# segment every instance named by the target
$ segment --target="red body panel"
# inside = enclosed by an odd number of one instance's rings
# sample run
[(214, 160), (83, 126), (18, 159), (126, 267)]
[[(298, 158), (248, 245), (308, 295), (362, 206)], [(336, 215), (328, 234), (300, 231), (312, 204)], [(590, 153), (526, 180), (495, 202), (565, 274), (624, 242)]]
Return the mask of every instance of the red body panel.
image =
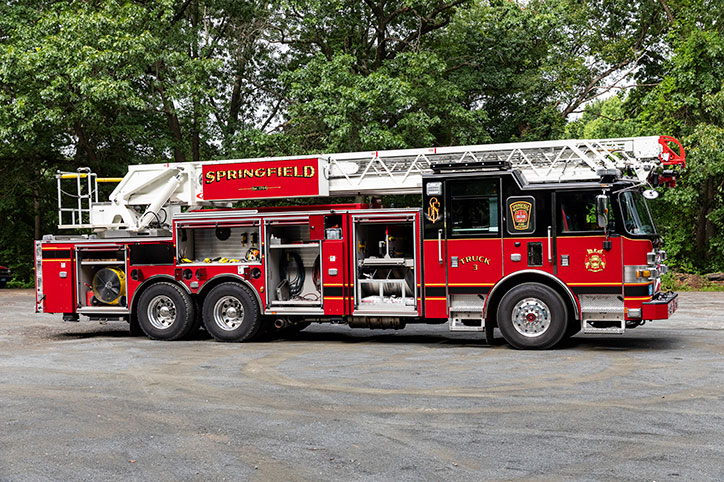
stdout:
[(345, 284), (345, 277), (344, 240), (325, 240), (322, 246), (322, 270), (321, 275), (324, 299), (323, 298), (324, 315), (340, 316), (345, 314), (345, 294), (348, 290)]
[(323, 194), (320, 189), (319, 159), (313, 159), (248, 161), (220, 164), (207, 164), (202, 167), (203, 177), (203, 199), (208, 200), (223, 200), (313, 196)]
[(667, 319), (675, 312), (678, 307), (678, 296), (673, 296), (668, 299), (663, 300), (660, 302), (647, 302), (642, 304), (642, 319), (647, 320)]
[[(448, 318), (448, 313), (446, 291), (446, 267), (447, 259), (446, 246), (444, 238), (440, 244), (437, 240), (424, 240), (423, 258), (424, 268), (424, 282), (422, 286), (424, 294), (424, 310), (426, 318)], [(440, 254), (442, 258), (442, 262), (440, 262)]]
[[(537, 237), (516, 237), (514, 238), (504, 238), (502, 242), (503, 250), (502, 256), (503, 264), (503, 277), (519, 271), (529, 269), (542, 271), (553, 274), (555, 259), (551, 263), (548, 258), (548, 239)], [(540, 243), (542, 250), (542, 263), (538, 266), (528, 264), (528, 243)], [(513, 261), (512, 256), (515, 254), (520, 255), (520, 261)]]
[[(615, 292), (622, 293), (622, 246), (620, 237), (612, 237), (607, 239), (611, 244), (611, 249), (604, 249), (603, 244), (606, 239), (605, 236), (558, 236), (556, 248), (558, 257), (558, 277), (575, 291), (575, 287), (614, 287), (618, 290), (607, 290), (603, 292)], [(568, 256), (568, 266), (562, 266), (560, 261), (563, 256)]]
[[(503, 273), (502, 250), (502, 242), (500, 238), (486, 238), (482, 239), (448, 239), (447, 244), (448, 260), (447, 258), (448, 290), (449, 294), (471, 294), (483, 295), (487, 294), (492, 286), (501, 278)], [(455, 257), (457, 257), (457, 266), (452, 265)]]
[(42, 262), (44, 305), (44, 313), (76, 313), (75, 290), (75, 273), (74, 246), (70, 244), (55, 244), (51, 246), (43, 245), (42, 250)]

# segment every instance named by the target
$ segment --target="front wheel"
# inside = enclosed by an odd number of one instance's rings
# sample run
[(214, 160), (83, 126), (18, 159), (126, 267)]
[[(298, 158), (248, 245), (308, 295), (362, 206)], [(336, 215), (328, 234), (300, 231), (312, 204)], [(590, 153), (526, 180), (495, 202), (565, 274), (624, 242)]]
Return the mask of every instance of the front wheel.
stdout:
[(558, 294), (546, 286), (536, 283), (526, 283), (512, 289), (504, 295), (499, 305), (497, 313), (498, 326), (503, 336), (510, 345), (518, 349), (545, 349), (553, 347), (562, 339), (566, 332), (568, 315), (566, 305)]
[(203, 305), (203, 321), (206, 329), (217, 341), (236, 342), (245, 341), (252, 338), (258, 333), (262, 323), (258, 305), (249, 289), (237, 283), (227, 282), (214, 287), (205, 298)]

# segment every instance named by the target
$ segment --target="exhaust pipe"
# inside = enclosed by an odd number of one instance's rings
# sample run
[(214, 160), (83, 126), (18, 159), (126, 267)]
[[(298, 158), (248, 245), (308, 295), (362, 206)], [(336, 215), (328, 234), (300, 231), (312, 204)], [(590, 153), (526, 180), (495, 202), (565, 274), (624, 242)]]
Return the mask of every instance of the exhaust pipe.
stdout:
[(274, 322), (274, 327), (277, 329), (283, 329), (287, 327), (288, 323), (286, 319), (281, 318), (277, 318)]

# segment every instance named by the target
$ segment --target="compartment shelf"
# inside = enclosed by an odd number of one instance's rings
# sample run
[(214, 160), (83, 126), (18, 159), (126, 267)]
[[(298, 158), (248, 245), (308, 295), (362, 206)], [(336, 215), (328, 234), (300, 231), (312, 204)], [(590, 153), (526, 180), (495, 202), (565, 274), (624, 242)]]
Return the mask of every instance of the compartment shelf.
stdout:
[(125, 265), (125, 261), (123, 260), (110, 260), (106, 261), (102, 260), (82, 260), (80, 265)]
[(282, 249), (305, 248), (318, 248), (320, 243), (316, 242), (317, 243), (300, 243), (296, 244), (292, 243), (282, 244), (269, 244), (269, 249)]
[(388, 266), (393, 267), (397, 266), (414, 267), (414, 260), (410, 258), (378, 258), (372, 257), (370, 258), (364, 258), (359, 262), (361, 267), (386, 267)]

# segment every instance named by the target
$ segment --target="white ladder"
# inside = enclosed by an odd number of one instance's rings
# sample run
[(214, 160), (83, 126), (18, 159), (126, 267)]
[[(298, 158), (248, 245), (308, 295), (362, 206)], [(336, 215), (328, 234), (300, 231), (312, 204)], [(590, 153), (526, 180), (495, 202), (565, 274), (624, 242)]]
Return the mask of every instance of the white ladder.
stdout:
[(641, 182), (646, 182), (651, 173), (664, 166), (676, 163), (670, 160), (674, 153), (668, 146), (669, 138), (656, 136), (613, 139), (583, 140), (564, 140), (416, 149), (330, 154), (321, 156), (329, 161), (329, 195), (343, 195), (351, 193), (372, 194), (396, 194), (420, 192), (423, 174), (432, 173), (434, 165), (444, 163), (450, 167), (489, 163), (505, 164), (520, 171), (526, 181), (531, 183), (557, 182), (583, 180), (599, 180), (601, 170), (616, 170), (631, 174)]

